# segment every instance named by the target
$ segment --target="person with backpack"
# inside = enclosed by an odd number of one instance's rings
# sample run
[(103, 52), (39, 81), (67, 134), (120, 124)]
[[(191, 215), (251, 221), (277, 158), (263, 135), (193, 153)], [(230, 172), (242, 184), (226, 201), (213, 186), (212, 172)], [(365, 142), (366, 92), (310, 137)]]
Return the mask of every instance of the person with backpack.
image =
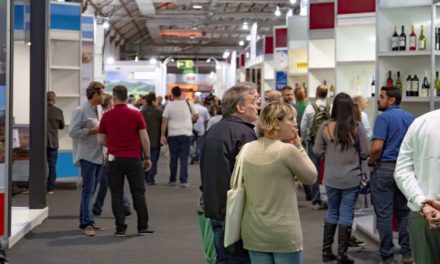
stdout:
[[(330, 104), (326, 102), (326, 98), (328, 93), (327, 87), (323, 83), (316, 88), (316, 100), (308, 105), (305, 110), (301, 122), (300, 129), (300, 133), (302, 137), (305, 141), (307, 146), (307, 152), (310, 158), (319, 171), (319, 166), (320, 158), (313, 153), (313, 149), (316, 136), (320, 126), (326, 121), (330, 120)], [(322, 202), (319, 188), (319, 184), (318, 179), (311, 187), (312, 205), (315, 210), (325, 210), (327, 205)]]

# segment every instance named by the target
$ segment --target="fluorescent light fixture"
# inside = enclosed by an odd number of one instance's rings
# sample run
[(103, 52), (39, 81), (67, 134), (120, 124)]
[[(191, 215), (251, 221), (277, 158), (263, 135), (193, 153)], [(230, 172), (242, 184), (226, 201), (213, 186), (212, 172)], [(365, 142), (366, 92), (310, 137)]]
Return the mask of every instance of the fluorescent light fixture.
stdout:
[(292, 4), (296, 4), (297, 2), (297, 0), (290, 0), (291, 5)]
[(244, 46), (244, 44), (245, 44), (243, 40), (240, 40), (239, 43), (240, 46)]
[(105, 21), (102, 25), (104, 29), (109, 29), (110, 27), (110, 23), (107, 21)]
[(192, 5), (192, 8), (195, 9), (202, 9), (203, 7), (203, 6), (199, 4), (196, 4)]
[(251, 35), (247, 35), (249, 36), (246, 36), (246, 40), (249, 41), (251, 40)]
[(114, 64), (115, 62), (114, 58), (113, 57), (109, 57), (106, 59), (106, 63), (109, 64)]
[(139, 60), (139, 56), (136, 55), (134, 60), (136, 61), (134, 62), (138, 62)]
[(211, 58), (209, 58), (205, 61), (208, 63), (212, 62), (211, 61)]
[(293, 11), (294, 10), (290, 9), (289, 10), (287, 13), (287, 17), (289, 17), (293, 16)]
[(223, 54), (223, 58), (225, 59), (229, 57), (230, 56), (230, 52), (229, 51), (225, 51)]
[(249, 26), (247, 22), (244, 22), (242, 26), (242, 29), (245, 30), (249, 30)]
[(281, 16), (280, 6), (278, 4), (275, 11), (275, 16)]
[(149, 62), (152, 66), (153, 65), (157, 64), (157, 59), (153, 57), (149, 60)]

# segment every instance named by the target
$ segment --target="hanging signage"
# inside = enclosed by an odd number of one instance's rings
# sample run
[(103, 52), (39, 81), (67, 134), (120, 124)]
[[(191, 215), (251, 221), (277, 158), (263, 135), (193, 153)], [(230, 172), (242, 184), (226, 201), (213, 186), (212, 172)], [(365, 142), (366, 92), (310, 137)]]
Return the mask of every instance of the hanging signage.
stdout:
[(194, 67), (194, 61), (192, 60), (178, 60), (176, 64), (177, 64), (177, 68), (180, 69), (190, 69)]

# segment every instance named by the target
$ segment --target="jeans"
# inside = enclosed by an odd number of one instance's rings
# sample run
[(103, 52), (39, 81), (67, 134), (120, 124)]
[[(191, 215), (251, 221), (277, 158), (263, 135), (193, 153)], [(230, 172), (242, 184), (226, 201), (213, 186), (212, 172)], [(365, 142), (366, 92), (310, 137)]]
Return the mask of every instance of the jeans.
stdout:
[(215, 246), (217, 256), (216, 257), (216, 264), (251, 264), (249, 256), (248, 251), (241, 247), (236, 250), (235, 254), (228, 253), (224, 247), (224, 231), (225, 221), (223, 220), (211, 219), (211, 223), (214, 234)]
[(328, 199), (328, 209), (325, 221), (330, 224), (340, 224), (346, 226), (351, 227), (353, 222), (355, 206), (359, 192), (359, 186), (347, 189), (339, 189), (326, 186), (327, 195)]
[[(322, 203), (321, 198), (318, 179), (317, 180), (314, 184), (311, 185), (311, 200), (313, 205)], [(308, 142), (307, 147), (307, 152), (310, 159), (315, 166), (318, 171), (319, 171), (319, 164), (320, 160), (313, 152), (313, 144), (312, 142)]]
[(412, 255), (409, 241), (408, 226), (408, 221), (409, 209), (407, 206), (407, 200), (398, 188), (394, 180), (393, 176), (395, 168), (392, 166), (386, 166), (383, 165), (376, 167), (371, 176), (370, 184), (372, 199), (376, 216), (377, 216), (377, 228), (379, 232), (380, 240), (380, 255), (384, 261), (394, 257), (393, 248), (394, 250), (392, 223), (393, 215), (397, 218), (399, 237), (399, 243), (401, 247), (401, 252), (404, 257), (409, 257)]
[(137, 215), (137, 227), (139, 231), (148, 227), (148, 213), (145, 195), (145, 188), (144, 177), (141, 160), (137, 158), (116, 158), (112, 161), (106, 161), (105, 171), (108, 176), (108, 180), (111, 193), (112, 203), (112, 210), (115, 217), (115, 223), (118, 231), (125, 231), (127, 227), (125, 223), (125, 213), (123, 205), (123, 195), (125, 176), (127, 177), (133, 201), (133, 205)]
[(82, 190), (80, 206), (80, 228), (86, 228), (86, 227), (94, 224), (94, 216), (92, 210), (92, 199), (95, 192), (97, 188), (97, 184), (102, 173), (102, 165), (97, 164), (89, 162), (85, 160), (81, 159), (80, 161), (80, 165), (82, 180)]
[(198, 136), (194, 136), (195, 146), (193, 156), (196, 160), (200, 160), (201, 148), (202, 147), (205, 137), (204, 135), (196, 135)]
[(413, 253), (414, 259), (416, 263), (432, 264), (436, 264), (440, 263), (440, 229), (431, 229), (427, 221), (423, 218), (422, 218), (418, 212), (410, 212), (409, 219), (409, 231), (411, 247)]
[(147, 183), (155, 183), (155, 177), (157, 174), (157, 166), (160, 154), (160, 147), (156, 148), (150, 148), (150, 157), (152, 165), (151, 169), (147, 172), (145, 172), (145, 179)]
[(301, 251), (296, 252), (282, 253), (270, 253), (253, 251), (249, 251), (250, 258), (252, 264), (301, 264), (302, 262), (302, 255)]
[(47, 148), (47, 158), (48, 168), (47, 187), (47, 191), (51, 191), (55, 187), (56, 175), (56, 166), (58, 150), (56, 149), (51, 148)]
[[(95, 202), (93, 206), (93, 211), (94, 215), (101, 215), (102, 211), (102, 207), (103, 207), (108, 188), (108, 178), (105, 172), (105, 170), (104, 169), (100, 178), (100, 184)], [(129, 200), (128, 200), (125, 195), (123, 198), (123, 202), (124, 210), (126, 214), (130, 214), (130, 208), (131, 206)]]
[(183, 136), (174, 136), (168, 137), (168, 141), (170, 153), (170, 182), (176, 182), (177, 170), (178, 161), (180, 160), (180, 183), (188, 183), (188, 161), (190, 150), (191, 137), (182, 135)]

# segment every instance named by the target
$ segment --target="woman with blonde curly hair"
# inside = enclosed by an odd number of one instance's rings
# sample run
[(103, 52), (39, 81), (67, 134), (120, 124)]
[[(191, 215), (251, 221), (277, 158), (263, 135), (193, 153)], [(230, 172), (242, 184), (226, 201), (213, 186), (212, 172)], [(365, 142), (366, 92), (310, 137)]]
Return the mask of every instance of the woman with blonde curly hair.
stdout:
[[(301, 144), (295, 119), (297, 111), (289, 105), (281, 102), (274, 102), (267, 105), (262, 111), (258, 123), (258, 129), (259, 139), (248, 144), (239, 155), (244, 155), (243, 170), (243, 184), (246, 195), (241, 228), (241, 234), (244, 246), (249, 252), (252, 263), (263, 264), (270, 263), (283, 264), (301, 263), (301, 251), (303, 250), (301, 225), (298, 211), (297, 196), (297, 190), (295, 182), (295, 177), (305, 184), (311, 184), (316, 180), (317, 172)], [(286, 143), (282, 141), (289, 141), (294, 143)]]

